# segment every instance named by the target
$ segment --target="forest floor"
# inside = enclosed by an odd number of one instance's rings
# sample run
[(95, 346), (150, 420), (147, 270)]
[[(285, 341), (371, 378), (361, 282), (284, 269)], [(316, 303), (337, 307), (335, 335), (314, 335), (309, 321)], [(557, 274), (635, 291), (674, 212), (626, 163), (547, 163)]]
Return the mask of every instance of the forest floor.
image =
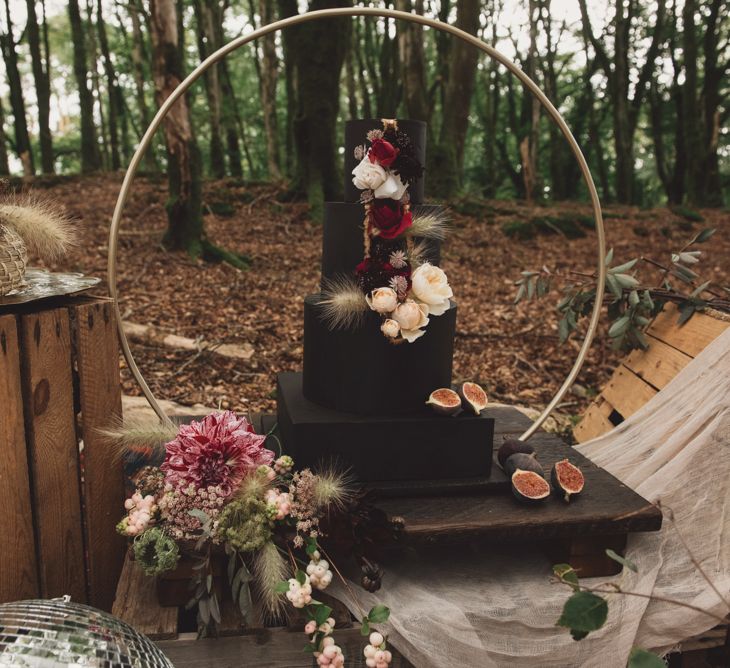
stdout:
[[(318, 290), (321, 226), (309, 218), (306, 204), (281, 202), (275, 186), (249, 186), (228, 180), (205, 184), (206, 230), (212, 242), (251, 258), (251, 269), (243, 272), (225, 264), (204, 263), (164, 249), (166, 181), (137, 178), (121, 226), (118, 285), (124, 319), (194, 339), (202, 336), (207, 342), (250, 344), (254, 353), (248, 361), (226, 359), (214, 354), (172, 350), (151, 345), (131, 345), (143, 374), (156, 396), (189, 405), (199, 403), (241, 411), (274, 410), (276, 373), (301, 368), (303, 297)], [(493, 400), (539, 408), (551, 398), (573, 363), (581, 339), (560, 343), (557, 334), (557, 290), (540, 300), (513, 305), (516, 280), (524, 269), (578, 270), (592, 273), (596, 263), (595, 232), (586, 225), (591, 212), (586, 204), (569, 203), (529, 208), (522, 202), (467, 200), (451, 206), (452, 230), (444, 249), (442, 265), (448, 274), (459, 306), (453, 380), (473, 380), (483, 385)], [(704, 253), (697, 273), (726, 285), (730, 284), (730, 216), (724, 211), (700, 211), (703, 220), (689, 220), (691, 212), (611, 206), (605, 208), (608, 246), (615, 249), (614, 265), (643, 254), (663, 262), (701, 228), (718, 227), (712, 243), (699, 247)], [(117, 175), (58, 178), (37, 184), (36, 191), (49, 195), (78, 222), (80, 243), (62, 267), (105, 277), (108, 228), (122, 178)], [(608, 319), (604, 317), (599, 335), (578, 380), (578, 386), (561, 407), (566, 415), (579, 415), (613, 369), (622, 354), (612, 351), (606, 333)], [(122, 378), (126, 394), (140, 393), (125, 367)], [(578, 229), (579, 238), (569, 238), (555, 228)], [(531, 235), (535, 222), (549, 217), (541, 232)], [(658, 274), (644, 271), (645, 282), (657, 281)], [(508, 236), (510, 228), (528, 239)]]

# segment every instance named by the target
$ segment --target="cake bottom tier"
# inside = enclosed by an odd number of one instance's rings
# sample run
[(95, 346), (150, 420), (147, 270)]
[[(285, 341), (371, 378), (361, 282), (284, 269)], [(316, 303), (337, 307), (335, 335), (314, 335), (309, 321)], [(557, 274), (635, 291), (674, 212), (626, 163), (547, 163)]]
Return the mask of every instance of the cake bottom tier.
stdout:
[(456, 322), (456, 304), (439, 317), (432, 316), (423, 336), (412, 343), (391, 344), (380, 330), (381, 317), (373, 311), (368, 312), (363, 323), (355, 329), (331, 330), (321, 318), (320, 294), (306, 296), (304, 303), (304, 320), (303, 391), (306, 398), (327, 408), (364, 415), (404, 413), (422, 409), (431, 392), (437, 389), (452, 386), (452, 363)]
[(357, 479), (363, 482), (476, 479), (489, 476), (492, 465), (494, 418), (462, 414), (456, 417), (438, 416), (425, 407), (408, 414), (363, 416), (339, 412), (313, 403), (304, 397), (301, 373), (279, 373), (277, 387), (277, 420), (284, 451), (293, 457), (298, 467), (313, 467), (330, 462), (351, 470)]

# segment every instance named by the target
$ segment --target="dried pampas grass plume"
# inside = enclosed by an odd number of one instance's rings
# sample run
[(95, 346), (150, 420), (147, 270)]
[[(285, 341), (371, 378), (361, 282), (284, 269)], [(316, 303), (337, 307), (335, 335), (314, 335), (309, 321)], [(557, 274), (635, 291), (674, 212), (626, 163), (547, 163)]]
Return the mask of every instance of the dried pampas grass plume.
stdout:
[(75, 237), (71, 222), (66, 215), (62, 213), (58, 207), (48, 200), (42, 199), (32, 195), (6, 197), (0, 200), (0, 224), (11, 228), (20, 236), (32, 251), (46, 259), (53, 259), (64, 255), (74, 243)]
[(335, 465), (331, 464), (317, 471), (313, 488), (315, 505), (320, 508), (324, 508), (328, 510), (342, 511), (352, 497), (354, 480), (351, 474), (338, 469)]
[(259, 551), (254, 554), (252, 563), (253, 579), (260, 595), (260, 600), (264, 607), (265, 612), (272, 617), (279, 618), (284, 617), (285, 607), (285, 597), (276, 591), (277, 585), (282, 581), (287, 580), (290, 576), (288, 563), (273, 542), (267, 542)]
[(171, 421), (162, 422), (156, 419), (138, 417), (134, 418), (119, 419), (107, 428), (97, 430), (115, 450), (115, 458), (121, 459), (129, 455), (140, 457), (160, 457), (164, 455), (164, 445), (176, 438), (178, 427)]
[(443, 210), (432, 211), (418, 208), (413, 212), (412, 225), (406, 230), (406, 235), (412, 238), (432, 239), (442, 241), (446, 238), (449, 226), (448, 223), (449, 219), (447, 211)]
[(317, 304), (320, 308), (320, 316), (330, 330), (353, 328), (361, 324), (364, 317), (368, 310), (368, 306), (363, 293), (353, 278), (345, 276), (339, 276), (325, 281), (322, 291), (322, 300)]

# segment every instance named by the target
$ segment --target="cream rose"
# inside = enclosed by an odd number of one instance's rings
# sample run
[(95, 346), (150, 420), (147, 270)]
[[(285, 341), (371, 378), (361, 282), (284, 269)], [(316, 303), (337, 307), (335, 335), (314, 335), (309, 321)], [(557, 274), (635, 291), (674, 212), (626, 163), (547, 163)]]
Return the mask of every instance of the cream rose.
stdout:
[(399, 175), (388, 172), (387, 171), (385, 181), (378, 187), (374, 189), (374, 197), (378, 199), (392, 199), (398, 201), (400, 201), (404, 194), (407, 187), (401, 180)]
[(354, 178), (352, 179), (353, 183), (358, 189), (365, 190), (377, 190), (385, 184), (389, 177), (384, 168), (380, 165), (376, 163), (371, 163), (367, 155), (355, 168), (352, 172)]
[(440, 268), (425, 262), (412, 273), (412, 291), (415, 297), (426, 305), (428, 309), (428, 314), (437, 316), (443, 314), (450, 306), (450, 299), (454, 294), (449, 284), (445, 272)]
[(400, 333), (401, 329), (399, 324), (396, 320), (390, 319), (386, 319), (381, 326), (381, 330), (386, 337), (391, 338), (396, 338)]
[(417, 303), (412, 300), (408, 300), (397, 307), (393, 313), (392, 318), (400, 325), (401, 331), (401, 335), (409, 342), (413, 342), (426, 332), (422, 329), (429, 323), (428, 314), (428, 309), (426, 305)]
[(379, 313), (390, 313), (394, 311), (398, 304), (397, 294), (391, 287), (383, 287), (372, 290), (371, 294), (366, 296), (366, 300), (371, 309)]

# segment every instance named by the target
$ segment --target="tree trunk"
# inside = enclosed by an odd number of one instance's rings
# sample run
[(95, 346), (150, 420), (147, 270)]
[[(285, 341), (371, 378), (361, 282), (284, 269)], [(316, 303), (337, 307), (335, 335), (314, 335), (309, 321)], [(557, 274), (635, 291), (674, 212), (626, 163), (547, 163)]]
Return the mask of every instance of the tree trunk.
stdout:
[(98, 138), (100, 142), (99, 146), (101, 166), (105, 169), (109, 169), (111, 165), (109, 150), (111, 144), (106, 119), (106, 112), (102, 101), (103, 99), (98, 68), (99, 57), (97, 49), (96, 35), (92, 28), (94, 24), (94, 5), (93, 0), (86, 0), (86, 19), (85, 32), (88, 36), (89, 58), (91, 65), (89, 72), (91, 79), (91, 87), (93, 104), (98, 105), (99, 125), (99, 133)]
[(99, 45), (102, 56), (107, 88), (109, 128), (111, 151), (111, 168), (116, 171), (121, 168), (122, 156), (126, 162), (127, 155), (120, 152), (119, 123), (123, 118), (125, 113), (122, 93), (118, 83), (115, 68), (112, 62), (104, 19), (102, 11), (102, 0), (97, 0), (96, 15)]
[(358, 107), (357, 84), (355, 76), (355, 68), (353, 62), (353, 55), (356, 45), (353, 40), (350, 40), (345, 59), (345, 76), (348, 104), (348, 112), (351, 119), (358, 119)]
[[(445, 102), (442, 111), (443, 118), (439, 142), (434, 152), (430, 173), (430, 185), (435, 197), (449, 199), (456, 194), (460, 186), (463, 167), (465, 141), (468, 128), (468, 121), (475, 79), (478, 52), (471, 45), (455, 39), (449, 50), (449, 73), (444, 96)], [(457, 0), (456, 26), (472, 34), (477, 34), (479, 27), (480, 0)]]
[(9, 168), (9, 159), (7, 149), (7, 139), (4, 128), (5, 124), (5, 116), (1, 97), (0, 99), (0, 176), (9, 176), (10, 173)]
[[(339, 107), (340, 77), (350, 33), (350, 21), (347, 17), (303, 24), (291, 28), (289, 56), (293, 59), (296, 97), (296, 113), (293, 130), (297, 162), (297, 183), (306, 194), (314, 219), (322, 217), (324, 200), (336, 200), (342, 193), (342, 177), (337, 158), (336, 121)], [(333, 7), (350, 6), (346, 0), (310, 0), (309, 11)]]
[(68, 10), (74, 54), (74, 72), (79, 93), (81, 144), (81, 171), (85, 173), (98, 170), (101, 166), (99, 152), (96, 140), (96, 133), (93, 114), (93, 96), (87, 82), (88, 74), (85, 35), (79, 8), (78, 0), (68, 0)]
[(12, 25), (9, 0), (5, 0), (6, 20), (6, 34), (0, 34), (0, 45), (3, 54), (7, 76), (8, 85), (10, 92), (10, 103), (14, 119), (15, 141), (15, 149), (23, 167), (23, 172), (26, 177), (34, 175), (34, 164), (27, 124), (26, 111), (21, 79), (18, 67), (18, 60)]
[(40, 154), (41, 152), (41, 169), (44, 174), (54, 173), (54, 160), (52, 138), (50, 128), (50, 90), (49, 65), (48, 60), (44, 62), (41, 49), (41, 40), (38, 17), (36, 11), (36, 0), (26, 0), (28, 17), (27, 26), (27, 34), (32, 63), (32, 68), (36, 92), (38, 115)]
[[(264, 125), (267, 148), (267, 165), (270, 179), (277, 180), (281, 178), (278, 122), (277, 118), (276, 97), (278, 73), (278, 62), (275, 44), (275, 33), (270, 33), (262, 38), (262, 66), (260, 72), (260, 90), (264, 119)], [(259, 17), (262, 25), (267, 25), (273, 21), (274, 14), (273, 7), (273, 0), (259, 0)]]
[[(168, 229), (165, 240), (170, 247), (187, 251), (192, 257), (201, 255), (203, 226), (201, 212), (201, 171), (199, 150), (193, 132), (189, 108), (186, 97), (182, 95), (169, 111), (164, 124), (168, 163), (169, 197), (166, 206), (168, 218)], [(153, 43), (153, 69), (157, 102), (160, 106), (171, 94), (183, 78), (183, 65), (179, 49), (178, 18), (174, 0), (150, 0), (151, 32)]]
[(228, 62), (225, 58), (219, 65), (222, 99), (222, 121), (225, 128), (226, 142), (226, 150), (230, 175), (240, 179), (243, 175), (241, 152), (239, 141), (239, 132), (240, 139), (243, 144), (249, 168), (249, 173), (253, 172), (253, 168), (250, 155), (248, 151), (244, 130), (240, 122), (236, 96), (230, 81), (230, 74), (228, 68)]
[(694, 205), (702, 203), (702, 180), (704, 176), (701, 171), (703, 147), (700, 110), (698, 95), (697, 45), (695, 20), (696, 8), (696, 0), (685, 0), (682, 13), (683, 27), (682, 45), (684, 65), (684, 80), (682, 96), (683, 102), (685, 151), (687, 174), (687, 201)]
[[(528, 205), (532, 205), (535, 199), (540, 197), (540, 190), (539, 175), (537, 163), (539, 133), (540, 105), (536, 97), (523, 89), (523, 104), (528, 116), (524, 134), (520, 143), (520, 151), (522, 163), (526, 197)], [(533, 81), (537, 81), (537, 66), (538, 54), (537, 49), (538, 9), (535, 0), (529, 0), (528, 5), (530, 32), (529, 48), (526, 61), (526, 73)], [(546, 30), (549, 34), (549, 25)]]
[[(145, 94), (144, 84), (146, 76), (145, 71), (145, 64), (147, 60), (144, 36), (140, 19), (143, 12), (138, 0), (129, 0), (127, 4), (127, 11), (130, 18), (132, 29), (132, 47), (130, 52), (133, 76), (135, 84), (136, 101), (141, 123), (141, 131), (145, 132), (150, 123), (150, 113)], [(147, 169), (155, 171), (159, 169), (153, 150), (148, 150), (145, 155), (145, 164)]]
[[(295, 31), (292, 27), (281, 32), (281, 36), (284, 58), (284, 64), (286, 99), (285, 160), (285, 169), (288, 176), (294, 177), (296, 172), (296, 154), (294, 148), (294, 118), (296, 114), (296, 102), (294, 52), (294, 39)], [(278, 19), (283, 19), (298, 14), (297, 0), (277, 0)]]
[[(490, 58), (485, 71), (485, 78), (484, 82), (485, 92), (484, 127), (483, 140), (485, 167), (485, 183), (483, 191), (485, 197), (492, 198), (496, 197), (498, 185), (500, 180), (497, 175), (497, 154), (495, 140), (496, 135), (499, 109), (499, 72), (496, 62)], [(492, 20), (492, 44), (497, 42), (497, 21)]]
[(718, 207), (722, 206), (722, 186), (719, 165), (718, 150), (721, 127), (720, 116), (720, 89), (728, 66), (721, 67), (718, 62), (720, 23), (719, 18), (722, 0), (711, 0), (709, 17), (705, 20), (706, 30), (703, 40), (704, 68), (704, 80), (701, 98), (704, 102), (704, 134), (703, 161), (701, 171), (703, 175), (703, 190), (702, 205)]
[[(421, 120), (428, 123), (431, 117), (427, 93), (425, 56), (424, 51), (424, 35), (423, 28), (420, 24), (408, 23), (401, 21), (397, 23), (397, 30), (400, 58), (403, 73), (402, 82), (405, 106), (407, 117), (414, 120)], [(410, 13), (414, 8), (411, 0), (396, 0), (396, 6), (398, 10)], [(424, 0), (416, 0), (415, 7), (416, 14), (424, 14)]]
[[(225, 174), (225, 166), (224, 149), (221, 131), (221, 90), (218, 65), (214, 65), (205, 72), (204, 77), (205, 88), (208, 105), (208, 116), (210, 128), (209, 158), (211, 174), (216, 178), (223, 178)], [(215, 51), (217, 44), (215, 37), (214, 19), (212, 14), (214, 10), (209, 3), (198, 0), (194, 0), (193, 4), (196, 21), (196, 31), (198, 50), (200, 61), (204, 60)]]

